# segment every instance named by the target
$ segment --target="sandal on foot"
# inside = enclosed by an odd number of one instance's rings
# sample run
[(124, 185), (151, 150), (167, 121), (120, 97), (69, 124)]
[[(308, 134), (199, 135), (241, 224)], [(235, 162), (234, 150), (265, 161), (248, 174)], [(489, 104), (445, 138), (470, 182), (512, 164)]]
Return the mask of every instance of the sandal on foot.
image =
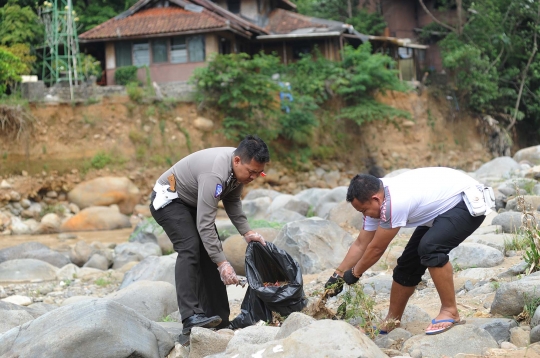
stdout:
[(440, 320), (432, 319), (431, 323), (434, 324), (442, 323), (447, 322), (451, 323), (449, 326), (442, 328), (431, 330), (426, 330), (426, 334), (429, 335), (433, 335), (442, 333), (448, 330), (457, 325), (461, 325), (467, 322), (464, 320), (455, 321), (454, 319), (442, 319)]

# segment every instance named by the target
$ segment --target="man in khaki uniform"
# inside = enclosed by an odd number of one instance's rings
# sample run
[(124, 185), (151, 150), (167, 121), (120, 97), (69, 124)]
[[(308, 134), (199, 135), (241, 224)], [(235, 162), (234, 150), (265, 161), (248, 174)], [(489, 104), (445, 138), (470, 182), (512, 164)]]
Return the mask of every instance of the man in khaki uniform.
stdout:
[(192, 327), (223, 328), (228, 326), (230, 310), (227, 296), (226, 285), (239, 283), (234, 270), (226, 258), (215, 225), (218, 203), (221, 200), (229, 217), (239, 233), (243, 235), (247, 242), (254, 241), (265, 243), (263, 237), (251, 230), (242, 208), (241, 195), (244, 185), (249, 183), (263, 173), (265, 165), (270, 160), (267, 145), (259, 137), (249, 135), (244, 138), (237, 148), (229, 147), (211, 148), (196, 152), (182, 159), (159, 177), (151, 197), (150, 210), (157, 223), (162, 226), (173, 244), (178, 256), (175, 269), (176, 288), (178, 304), (183, 325), (183, 334), (190, 334)]

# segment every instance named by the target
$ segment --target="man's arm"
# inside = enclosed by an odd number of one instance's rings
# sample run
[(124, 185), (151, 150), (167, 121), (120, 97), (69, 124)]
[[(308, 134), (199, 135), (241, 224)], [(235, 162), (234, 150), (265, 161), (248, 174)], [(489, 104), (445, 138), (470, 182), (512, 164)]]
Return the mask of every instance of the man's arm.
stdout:
[(375, 235), (376, 231), (367, 231), (362, 229), (359, 234), (356, 240), (353, 242), (341, 264), (337, 267), (336, 272), (339, 276), (343, 276), (344, 271), (350, 269), (356, 265), (363, 256), (365, 251), (369, 244), (373, 239)]
[(354, 266), (354, 275), (359, 276), (376, 263), (384, 253), (390, 243), (400, 230), (399, 226), (398, 228), (386, 229), (379, 227), (374, 233), (373, 239), (368, 244), (363, 254), (359, 260)]
[(241, 198), (241, 194), (243, 189), (243, 185), (240, 185), (224, 197), (222, 199), (223, 204), (226, 212), (231, 221), (241, 235), (245, 235), (247, 233), (251, 231), (246, 215), (243, 211)]

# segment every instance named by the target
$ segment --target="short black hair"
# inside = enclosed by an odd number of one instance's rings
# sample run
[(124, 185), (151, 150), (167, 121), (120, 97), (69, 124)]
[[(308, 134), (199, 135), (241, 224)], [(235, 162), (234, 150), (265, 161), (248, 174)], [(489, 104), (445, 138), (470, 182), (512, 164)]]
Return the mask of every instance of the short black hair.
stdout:
[(374, 195), (379, 192), (382, 187), (382, 183), (381, 180), (374, 176), (369, 174), (357, 174), (351, 181), (347, 192), (346, 199), (347, 202), (352, 202), (356, 198), (359, 202), (363, 203), (367, 201)]
[(237, 148), (234, 153), (234, 155), (239, 156), (243, 164), (244, 163), (249, 163), (253, 159), (259, 163), (268, 163), (270, 160), (270, 156), (268, 148), (265, 142), (260, 138), (256, 135), (247, 135), (239, 144)]

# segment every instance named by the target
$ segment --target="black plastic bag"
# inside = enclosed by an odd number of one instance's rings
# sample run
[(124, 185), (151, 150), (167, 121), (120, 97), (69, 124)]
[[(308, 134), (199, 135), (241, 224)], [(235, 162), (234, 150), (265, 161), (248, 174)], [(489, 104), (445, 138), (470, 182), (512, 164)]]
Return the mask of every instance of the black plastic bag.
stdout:
[[(272, 311), (276, 312), (285, 317), (293, 312), (301, 311), (306, 305), (307, 301), (304, 294), (302, 274), (299, 264), (285, 251), (268, 242), (265, 246), (257, 242), (250, 242), (246, 250), (245, 259), (245, 267), (246, 275), (249, 286), (241, 306), (241, 313), (231, 322), (232, 328), (243, 328), (254, 324), (261, 320), (268, 322), (272, 321)], [(281, 284), (274, 287), (274, 283)]]

